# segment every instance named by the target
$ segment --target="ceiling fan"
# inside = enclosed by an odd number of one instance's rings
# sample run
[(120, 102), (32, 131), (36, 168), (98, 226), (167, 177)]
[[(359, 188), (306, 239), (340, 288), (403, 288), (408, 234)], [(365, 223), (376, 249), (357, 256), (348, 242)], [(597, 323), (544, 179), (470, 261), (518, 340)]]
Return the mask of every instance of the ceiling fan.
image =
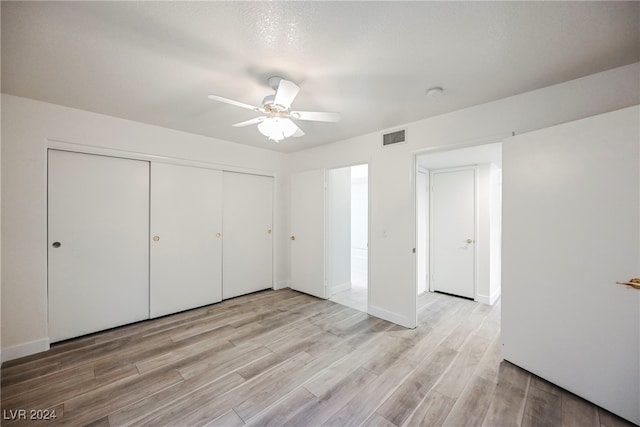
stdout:
[(242, 127), (257, 124), (260, 132), (271, 140), (278, 142), (286, 137), (299, 137), (305, 134), (292, 119), (309, 121), (336, 122), (340, 121), (340, 114), (331, 112), (291, 111), (291, 105), (300, 89), (296, 84), (283, 78), (274, 76), (269, 78), (268, 84), (275, 90), (275, 94), (266, 96), (262, 102), (262, 107), (254, 106), (216, 95), (208, 95), (209, 99), (248, 109), (265, 114), (265, 115), (234, 124), (233, 127)]

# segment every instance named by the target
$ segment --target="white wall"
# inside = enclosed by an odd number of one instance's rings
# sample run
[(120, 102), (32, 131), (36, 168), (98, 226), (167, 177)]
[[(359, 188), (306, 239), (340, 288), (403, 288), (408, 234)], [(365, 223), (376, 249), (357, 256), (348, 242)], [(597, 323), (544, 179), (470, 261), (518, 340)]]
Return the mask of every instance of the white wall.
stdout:
[(436, 147), (461, 145), (482, 139), (498, 135), (504, 136), (547, 127), (640, 103), (640, 62), (631, 65), (534, 91), (407, 124), (409, 142), (382, 148), (381, 132), (364, 135), (335, 143), (291, 154), (290, 159), (291, 168), (297, 171), (320, 168), (330, 168), (346, 164), (369, 163), (370, 207), (370, 227), (369, 248), (370, 254), (369, 313), (412, 328), (416, 324), (415, 309), (416, 288), (414, 284), (415, 260), (411, 249), (415, 246), (414, 195), (414, 156), (417, 152)]
[(2, 96), (1, 198), (2, 202), (2, 270), (2, 337), (3, 359), (41, 350), (48, 346), (46, 287), (46, 153), (47, 139), (219, 163), (275, 172), (274, 259), (275, 285), (288, 283), (290, 274), (288, 246), (290, 185), (289, 169), (297, 171), (369, 163), (370, 209), (369, 251), (371, 260), (369, 283), (370, 313), (408, 327), (415, 327), (415, 257), (411, 250), (415, 245), (414, 154), (436, 147), (462, 145), (496, 136), (530, 131), (622, 108), (640, 103), (640, 62), (580, 79), (408, 124), (408, 143), (381, 148), (381, 133), (372, 133), (316, 148), (286, 155), (181, 132), (7, 95)]
[(490, 202), (490, 211), (489, 215), (490, 221), (490, 234), (489, 238), (490, 252), (490, 276), (489, 299), (488, 303), (492, 305), (501, 294), (501, 278), (502, 246), (502, 169), (493, 164), (491, 165)]
[(417, 217), (416, 224), (416, 262), (417, 268), (416, 270), (417, 294), (425, 293), (428, 289), (429, 241), (429, 177), (428, 171), (418, 171), (416, 178), (416, 213)]
[(326, 275), (328, 296), (351, 288), (351, 171), (349, 167), (326, 171), (326, 216), (327, 220), (326, 241)]
[(352, 285), (357, 285), (361, 287), (366, 284), (366, 279), (368, 272), (368, 165), (360, 165), (351, 167), (351, 264), (351, 277)]
[(1, 197), (3, 202), (2, 237), (2, 337), (3, 359), (8, 359), (46, 349), (48, 345), (47, 304), (47, 203), (46, 148), (49, 140), (54, 140), (120, 150), (208, 162), (275, 174), (274, 233), (274, 279), (276, 283), (287, 283), (290, 273), (287, 236), (289, 223), (288, 211), (289, 187), (286, 155), (279, 153), (93, 113), (8, 95), (2, 95), (2, 188)]
[(490, 304), (490, 224), (490, 211), (491, 201), (490, 197), (491, 185), (491, 166), (487, 164), (478, 165), (477, 184), (477, 205), (476, 248), (476, 266), (477, 270), (476, 283), (476, 300), (486, 304)]

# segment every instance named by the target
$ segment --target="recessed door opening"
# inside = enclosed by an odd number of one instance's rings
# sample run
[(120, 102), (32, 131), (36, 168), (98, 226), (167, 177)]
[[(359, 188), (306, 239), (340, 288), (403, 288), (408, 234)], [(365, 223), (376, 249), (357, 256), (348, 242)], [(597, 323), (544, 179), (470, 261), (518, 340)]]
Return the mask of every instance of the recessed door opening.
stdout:
[(366, 312), (368, 307), (368, 164), (354, 166), (328, 170), (326, 177), (327, 189), (326, 198), (327, 202), (326, 229), (327, 235), (326, 246), (327, 250), (326, 259), (327, 296), (333, 301)]
[(457, 296), (492, 305), (497, 301), (501, 293), (501, 185), (502, 143), (495, 143), (466, 148), (416, 155), (416, 288), (418, 296), (418, 306), (432, 292)]

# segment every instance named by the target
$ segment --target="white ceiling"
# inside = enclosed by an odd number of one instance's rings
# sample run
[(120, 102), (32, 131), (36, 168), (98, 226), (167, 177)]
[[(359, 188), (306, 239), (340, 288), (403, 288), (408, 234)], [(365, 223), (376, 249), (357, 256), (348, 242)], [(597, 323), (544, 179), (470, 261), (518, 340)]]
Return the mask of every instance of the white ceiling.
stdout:
[[(260, 147), (289, 152), (376, 131), (640, 61), (640, 2), (196, 2), (2, 2), (2, 92)], [(297, 110), (340, 111), (343, 120), (338, 124), (298, 122), (307, 135), (276, 144), (259, 134), (256, 128), (232, 128), (231, 124), (254, 117), (257, 113), (206, 99), (212, 93), (256, 105), (271, 92), (266, 79), (273, 74), (298, 82), (302, 90), (292, 105)], [(425, 96), (427, 88), (442, 85), (446, 94), (436, 99)]]

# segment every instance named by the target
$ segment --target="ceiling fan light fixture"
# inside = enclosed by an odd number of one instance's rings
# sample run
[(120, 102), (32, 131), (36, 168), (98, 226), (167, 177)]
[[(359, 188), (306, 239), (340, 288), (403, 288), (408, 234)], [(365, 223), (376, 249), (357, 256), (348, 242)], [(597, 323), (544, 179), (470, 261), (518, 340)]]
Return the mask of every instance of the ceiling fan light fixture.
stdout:
[(217, 95), (209, 95), (209, 99), (254, 111), (264, 113), (265, 115), (233, 124), (234, 127), (240, 128), (257, 124), (260, 132), (271, 140), (278, 142), (285, 138), (292, 137), (303, 137), (305, 133), (292, 119), (309, 121), (330, 122), (336, 122), (340, 120), (339, 113), (307, 111), (291, 111), (291, 105), (300, 89), (295, 83), (278, 77), (271, 77), (268, 84), (276, 91), (274, 95), (269, 95), (264, 98), (262, 107), (254, 106)]
[(262, 134), (266, 136), (271, 140), (278, 142), (283, 139), (290, 137), (296, 132), (297, 128), (295, 124), (288, 118), (276, 117), (267, 117), (265, 120), (258, 124), (258, 129)]

